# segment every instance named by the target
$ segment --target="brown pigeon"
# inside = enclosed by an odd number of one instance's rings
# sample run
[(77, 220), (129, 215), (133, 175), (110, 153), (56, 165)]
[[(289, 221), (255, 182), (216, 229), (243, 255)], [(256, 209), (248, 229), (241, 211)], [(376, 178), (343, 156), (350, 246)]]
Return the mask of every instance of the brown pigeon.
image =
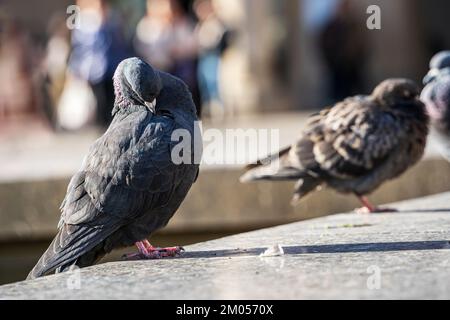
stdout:
[(399, 176), (420, 160), (424, 152), (428, 130), (428, 119), (424, 104), (419, 100), (420, 88), (413, 82), (406, 79), (388, 79), (377, 86), (371, 95), (350, 97), (328, 109), (311, 116), (300, 138), (296, 143), (274, 155), (247, 167), (248, 171), (241, 177), (241, 182), (268, 180), (276, 181), (285, 180), (296, 180), (293, 202), (294, 203), (321, 186), (328, 186), (342, 193), (354, 193), (362, 202), (367, 212), (375, 212), (386, 211), (371, 205), (365, 196), (373, 191), (386, 181)]

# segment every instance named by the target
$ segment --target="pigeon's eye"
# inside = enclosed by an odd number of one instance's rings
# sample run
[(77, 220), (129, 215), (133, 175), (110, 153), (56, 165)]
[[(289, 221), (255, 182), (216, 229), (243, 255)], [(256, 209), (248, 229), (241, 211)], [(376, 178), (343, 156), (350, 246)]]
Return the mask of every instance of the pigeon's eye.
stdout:
[(408, 98), (414, 97), (413, 96), (412, 92), (408, 90), (404, 90), (403, 93), (403, 97)]

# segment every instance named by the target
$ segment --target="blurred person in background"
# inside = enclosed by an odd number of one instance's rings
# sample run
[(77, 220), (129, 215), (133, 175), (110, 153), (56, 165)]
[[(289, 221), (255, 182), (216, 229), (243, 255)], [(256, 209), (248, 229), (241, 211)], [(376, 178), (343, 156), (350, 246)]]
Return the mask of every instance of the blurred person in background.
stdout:
[(199, 112), (199, 98), (197, 80), (197, 62), (198, 46), (194, 30), (195, 24), (182, 5), (180, 0), (147, 0), (147, 13), (137, 25), (134, 43), (136, 52), (146, 61), (159, 69), (170, 73), (182, 79), (189, 87), (191, 91), (198, 110)]
[(337, 6), (335, 13), (331, 17), (320, 32), (319, 46), (330, 75), (330, 96), (334, 102), (364, 91), (364, 75), (365, 69), (368, 59), (368, 50), (364, 30), (360, 25), (366, 25), (355, 16), (350, 0), (342, 0)]
[(51, 17), (47, 27), (47, 41), (45, 57), (43, 67), (43, 71), (48, 81), (47, 89), (52, 108), (50, 118), (53, 123), (53, 127), (57, 127), (58, 125), (56, 117), (58, 112), (57, 108), (63, 93), (65, 83), (67, 70), (67, 64), (70, 52), (70, 31), (66, 25), (66, 15), (57, 13)]
[[(108, 1), (104, 0), (78, 0), (77, 3), (81, 10), (81, 18), (79, 28), (75, 28), (72, 32), (72, 51), (69, 60), (69, 68), (70, 76), (87, 82), (89, 85), (95, 98), (96, 108), (96, 123), (103, 127), (107, 127), (112, 119), (111, 114), (114, 102), (114, 93), (112, 77), (117, 66), (124, 59), (132, 55), (123, 33), (122, 20), (115, 10), (111, 7)], [(87, 97), (84, 99), (85, 103), (90, 100), (88, 90), (83, 91)], [(71, 90), (74, 92), (78, 90)]]
[(197, 71), (199, 87), (201, 96), (202, 109), (205, 108), (213, 119), (221, 120), (224, 116), (224, 107), (220, 97), (218, 79), (219, 81), (219, 67), (222, 54), (227, 46), (227, 38), (228, 33), (225, 26), (216, 14), (213, 0), (196, 0), (193, 5), (195, 13), (198, 19), (198, 23), (196, 29), (196, 33), (198, 42), (199, 50), (198, 67)]
[(45, 63), (45, 47), (42, 42), (14, 18), (3, 16), (0, 19), (0, 84), (0, 122), (3, 122), (0, 129), (19, 130), (34, 128), (44, 132), (55, 128), (55, 111), (49, 95), (49, 83)]
[(28, 34), (17, 22), (10, 18), (2, 17), (0, 20), (0, 115), (0, 121), (6, 121), (10, 123), (24, 118), (40, 116), (40, 109), (36, 86), (33, 79), (37, 56)]

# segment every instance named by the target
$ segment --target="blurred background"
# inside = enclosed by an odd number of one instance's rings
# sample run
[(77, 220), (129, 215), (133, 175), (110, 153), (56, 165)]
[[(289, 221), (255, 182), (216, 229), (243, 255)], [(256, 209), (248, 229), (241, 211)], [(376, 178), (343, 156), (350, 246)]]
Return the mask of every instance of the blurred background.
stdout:
[[(189, 86), (205, 129), (248, 128), (280, 129), (280, 145), (287, 145), (293, 142), (308, 114), (350, 95), (370, 92), (376, 84), (388, 77), (408, 77), (420, 83), (427, 70), (430, 57), (438, 51), (450, 48), (450, 32), (447, 15), (450, 10), (450, 2), (445, 0), (169, 0), (134, 0), (124, 1), (90, 0), (0, 0), (0, 284), (23, 279), (55, 234), (59, 210), (70, 176), (78, 169), (89, 146), (109, 125), (113, 103), (112, 75), (118, 63), (127, 57), (138, 56), (160, 69), (182, 78)], [(348, 210), (358, 205), (353, 199), (325, 191), (313, 195), (296, 208), (289, 207), (292, 184), (263, 184), (244, 186), (236, 183), (241, 172), (239, 166), (203, 165), (200, 179), (169, 226), (154, 236), (152, 241), (157, 245), (184, 245), (235, 233)], [(388, 202), (450, 190), (450, 172), (448, 164), (438, 157), (431, 142), (425, 160), (400, 179), (386, 185), (374, 195), (375, 202)], [(381, 30), (370, 30), (366, 27), (367, 7), (374, 4), (381, 8)], [(117, 252), (106, 259), (117, 259), (121, 252)]]

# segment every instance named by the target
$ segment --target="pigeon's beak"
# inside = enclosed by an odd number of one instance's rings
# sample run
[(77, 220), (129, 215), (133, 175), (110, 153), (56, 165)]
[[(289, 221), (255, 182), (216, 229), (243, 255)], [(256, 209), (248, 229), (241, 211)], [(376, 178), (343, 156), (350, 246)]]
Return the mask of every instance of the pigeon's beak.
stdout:
[(151, 102), (145, 102), (145, 104), (149, 110), (153, 113), (156, 113), (156, 98)]
[(439, 70), (435, 68), (432, 68), (424, 78), (423, 80), (423, 84), (426, 85), (433, 81), (437, 76), (439, 74)]

